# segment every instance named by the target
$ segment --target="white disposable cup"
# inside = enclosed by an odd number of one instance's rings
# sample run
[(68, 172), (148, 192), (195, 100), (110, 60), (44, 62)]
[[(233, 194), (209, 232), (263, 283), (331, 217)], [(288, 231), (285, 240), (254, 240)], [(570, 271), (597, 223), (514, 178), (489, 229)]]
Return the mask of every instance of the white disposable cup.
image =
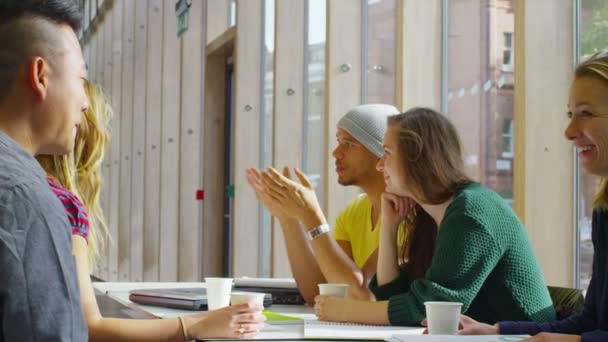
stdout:
[(225, 307), (229, 306), (230, 297), (232, 286), (233, 278), (218, 278), (206, 277), (205, 280), (208, 306), (208, 310), (214, 310)]
[(346, 284), (338, 284), (328, 283), (324, 283), (322, 284), (318, 284), (319, 290), (319, 294), (322, 295), (326, 295), (333, 296), (341, 298), (345, 298), (347, 294), (348, 286), (350, 285)]
[(428, 333), (431, 335), (454, 335), (457, 331), (462, 307), (463, 303), (453, 302), (425, 302), (426, 314)]
[(248, 303), (252, 303), (257, 304), (261, 307), (263, 307), (265, 294), (264, 293), (250, 292), (232, 292), (230, 297), (230, 301), (231, 305), (236, 305)]

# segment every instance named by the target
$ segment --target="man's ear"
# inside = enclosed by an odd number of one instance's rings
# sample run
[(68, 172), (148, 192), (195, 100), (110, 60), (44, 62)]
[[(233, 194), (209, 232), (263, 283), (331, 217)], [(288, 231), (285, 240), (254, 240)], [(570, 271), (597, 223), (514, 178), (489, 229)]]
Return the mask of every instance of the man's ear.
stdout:
[(47, 95), (48, 91), (48, 74), (50, 70), (48, 64), (46, 60), (40, 57), (35, 57), (28, 66), (26, 71), (28, 76), (30, 86), (36, 96), (41, 100), (45, 99)]

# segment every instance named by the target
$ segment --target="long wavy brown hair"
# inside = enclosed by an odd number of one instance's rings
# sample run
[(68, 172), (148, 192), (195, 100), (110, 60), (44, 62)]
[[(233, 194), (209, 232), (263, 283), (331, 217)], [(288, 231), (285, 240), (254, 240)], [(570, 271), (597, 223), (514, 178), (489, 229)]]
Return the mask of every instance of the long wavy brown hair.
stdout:
[(106, 148), (109, 142), (109, 126), (112, 115), (111, 107), (100, 86), (94, 85), (87, 82), (84, 87), (89, 98), (90, 108), (85, 112), (75, 140), (75, 145), (73, 153), (61, 156), (54, 156), (42, 155), (36, 157), (48, 175), (54, 178), (65, 187), (81, 199), (89, 215), (90, 223), (90, 230), (88, 238), (88, 256), (91, 269), (95, 268), (97, 258), (104, 249), (105, 243), (109, 235), (106, 221), (99, 200), (100, 190), (102, 182), (101, 171), (101, 165)]
[[(454, 196), (460, 186), (473, 182), (465, 173), (460, 139), (454, 126), (447, 117), (429, 108), (413, 108), (406, 112), (389, 117), (388, 126), (397, 130), (399, 144), (398, 149), (404, 172), (404, 181), (407, 187), (418, 200), (426, 204), (440, 204), (446, 202)], [(409, 243), (401, 252), (402, 265), (413, 279), (423, 277), (430, 266), (433, 254), (438, 227), (434, 219), (418, 204), (415, 209), (415, 214), (410, 216)]]

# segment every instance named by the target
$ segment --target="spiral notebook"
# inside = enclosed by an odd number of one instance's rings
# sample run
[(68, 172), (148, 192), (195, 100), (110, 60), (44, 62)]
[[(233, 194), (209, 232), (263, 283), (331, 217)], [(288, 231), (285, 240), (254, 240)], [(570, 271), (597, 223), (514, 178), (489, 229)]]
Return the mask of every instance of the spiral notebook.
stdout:
[(304, 339), (345, 339), (368, 340), (384, 340), (394, 335), (421, 335), (425, 328), (415, 327), (382, 326), (347, 323), (328, 322), (312, 320), (306, 320), (304, 323)]

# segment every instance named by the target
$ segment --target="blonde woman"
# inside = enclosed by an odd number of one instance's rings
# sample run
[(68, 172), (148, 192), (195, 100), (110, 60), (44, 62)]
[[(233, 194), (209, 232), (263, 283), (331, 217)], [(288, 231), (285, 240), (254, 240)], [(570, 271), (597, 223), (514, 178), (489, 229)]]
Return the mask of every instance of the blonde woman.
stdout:
[(118, 319), (101, 317), (89, 275), (91, 267), (98, 256), (108, 232), (99, 201), (101, 177), (100, 165), (109, 139), (108, 126), (111, 115), (111, 109), (100, 88), (86, 83), (86, 90), (89, 97), (91, 106), (85, 113), (77, 134), (73, 154), (61, 157), (49, 156), (38, 156), (39, 161), (48, 174), (48, 184), (63, 204), (72, 226), (72, 236), (73, 252), (75, 256), (82, 303), (91, 341), (183, 341), (192, 339), (215, 338), (250, 338), (257, 334), (265, 319), (259, 306), (246, 304), (171, 319), (151, 320)]
[(594, 247), (593, 272), (586, 296), (584, 309), (581, 315), (571, 317), (563, 320), (540, 324), (532, 322), (500, 322), (494, 325), (483, 324), (465, 316), (461, 320), (461, 334), (538, 334), (528, 341), (559, 341), (568, 342), (581, 341), (585, 342), (600, 341), (608, 341), (608, 172), (608, 53), (603, 53), (592, 57), (578, 66), (570, 90), (569, 107), (568, 115), (570, 122), (565, 131), (565, 137), (576, 146), (584, 170), (601, 178), (601, 188), (595, 199), (592, 220), (592, 239)]

